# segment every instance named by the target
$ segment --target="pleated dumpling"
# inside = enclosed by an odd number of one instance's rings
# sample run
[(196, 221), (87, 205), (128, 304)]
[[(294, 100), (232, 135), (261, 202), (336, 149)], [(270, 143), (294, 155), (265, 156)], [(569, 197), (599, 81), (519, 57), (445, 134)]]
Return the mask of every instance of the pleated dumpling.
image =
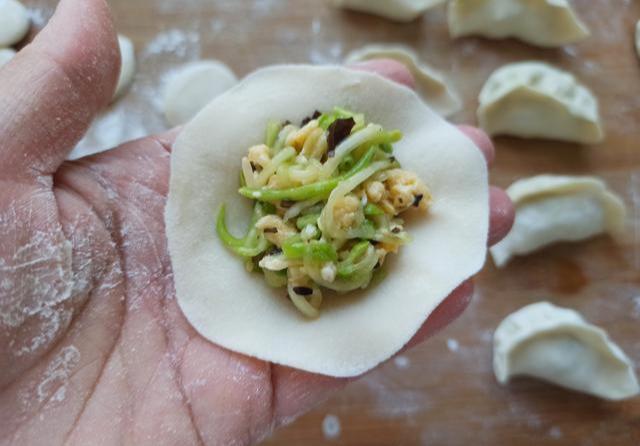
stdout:
[(516, 181), (507, 189), (507, 193), (515, 205), (516, 215), (514, 226), (506, 238), (490, 249), (496, 266), (503, 267), (513, 256), (528, 254), (556, 242), (584, 240), (603, 233), (607, 233), (617, 236), (623, 232), (625, 216), (625, 206), (620, 198), (608, 190), (604, 182), (598, 178), (590, 177), (541, 175)]
[(479, 125), (491, 135), (503, 134), (531, 138), (541, 138), (588, 144), (600, 143), (605, 137), (599, 113), (598, 101), (592, 92), (578, 81), (573, 75), (541, 62), (528, 61), (506, 65), (495, 71), (484, 85), (479, 97), (480, 106), (478, 112)]
[(460, 110), (462, 101), (452, 85), (448, 82), (444, 76), (419, 60), (417, 54), (410, 48), (403, 45), (371, 44), (353, 51), (346, 57), (345, 62), (349, 63), (374, 59), (393, 59), (404, 65), (414, 76), (416, 83), (416, 89), (429, 105), (442, 116), (448, 117)]
[(567, 0), (452, 0), (449, 4), (448, 17), (450, 32), (453, 37), (458, 37), (468, 35), (480, 35), (491, 38), (502, 38), (513, 37), (538, 46), (547, 47), (555, 47), (577, 42), (586, 38), (590, 35), (588, 28), (580, 20)]
[(416, 19), (426, 11), (431, 8), (445, 2), (445, 0), (332, 0), (333, 6), (373, 14), (389, 19), (402, 22), (408, 22)]
[(497, 380), (504, 385), (511, 377), (523, 375), (538, 378), (566, 388), (611, 400), (619, 400), (635, 396), (640, 391), (632, 362), (618, 346), (612, 342), (604, 330), (588, 323), (575, 311), (555, 306), (547, 302), (539, 302), (525, 307), (510, 315), (501, 322), (494, 335), (494, 370)]

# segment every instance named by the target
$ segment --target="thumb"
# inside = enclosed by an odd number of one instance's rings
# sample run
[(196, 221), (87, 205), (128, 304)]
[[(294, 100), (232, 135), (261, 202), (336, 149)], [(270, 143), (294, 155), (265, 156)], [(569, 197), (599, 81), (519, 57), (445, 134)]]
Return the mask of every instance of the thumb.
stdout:
[(80, 140), (98, 111), (107, 105), (113, 93), (119, 70), (119, 50), (109, 10), (105, 0), (61, 0), (52, 19), (31, 44), (26, 47), (7, 65), (0, 70), (0, 171), (0, 178), (21, 178), (53, 174), (74, 145)]

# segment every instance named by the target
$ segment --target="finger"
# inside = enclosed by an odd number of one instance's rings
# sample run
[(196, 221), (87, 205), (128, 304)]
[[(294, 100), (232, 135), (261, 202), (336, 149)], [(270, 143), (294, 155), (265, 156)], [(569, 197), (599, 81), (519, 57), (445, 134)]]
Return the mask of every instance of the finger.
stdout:
[(62, 0), (50, 22), (35, 39), (16, 56), (12, 63), (0, 70), (0, 134), (2, 138), (0, 145), (0, 166), (11, 166), (11, 170), (6, 175), (19, 177), (45, 175), (53, 173), (85, 132), (97, 112), (107, 105), (114, 90), (119, 70), (119, 54), (116, 38), (107, 4), (102, 0)]
[(515, 210), (512, 201), (502, 189), (492, 186), (490, 187), (490, 214), (489, 235), (488, 240), (489, 246), (493, 246), (504, 238), (509, 232), (514, 224), (515, 214)]
[(479, 148), (486, 160), (489, 167), (491, 167), (495, 158), (495, 149), (492, 141), (488, 135), (482, 130), (476, 127), (465, 125), (458, 125), (458, 129), (464, 134)]
[(413, 89), (415, 88), (415, 79), (413, 75), (404, 65), (397, 61), (390, 59), (373, 59), (371, 60), (349, 64), (348, 67), (355, 70), (372, 72), (396, 82)]

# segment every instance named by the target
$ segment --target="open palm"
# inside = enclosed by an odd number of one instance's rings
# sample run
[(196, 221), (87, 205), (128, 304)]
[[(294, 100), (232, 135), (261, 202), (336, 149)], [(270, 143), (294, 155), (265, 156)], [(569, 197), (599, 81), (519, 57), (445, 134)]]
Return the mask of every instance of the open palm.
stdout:
[[(107, 8), (103, 0), (63, 0), (49, 26), (7, 66), (0, 71), (0, 433), (1, 444), (207, 444), (253, 444), (277, 426), (292, 420), (346, 382), (278, 366), (230, 352), (203, 339), (189, 326), (176, 304), (164, 233), (163, 212), (168, 186), (170, 149), (176, 132), (132, 142), (110, 152), (69, 163), (62, 160), (86, 130), (96, 113), (109, 102), (118, 72), (117, 44)], [(468, 304), (473, 286), (466, 282), (434, 312), (413, 342), (420, 341), (453, 319)], [(502, 192), (492, 191), (492, 239), (500, 238), (512, 223), (512, 208)], [(408, 74), (391, 62), (375, 62), (366, 66), (401, 81), (410, 82)], [(492, 147), (480, 132), (467, 128), (467, 132), (491, 159)]]

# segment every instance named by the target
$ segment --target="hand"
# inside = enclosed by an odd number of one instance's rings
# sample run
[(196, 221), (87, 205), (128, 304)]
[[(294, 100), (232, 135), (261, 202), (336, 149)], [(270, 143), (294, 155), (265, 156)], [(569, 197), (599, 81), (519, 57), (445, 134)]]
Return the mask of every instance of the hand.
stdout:
[[(86, 130), (98, 111), (108, 104), (117, 79), (118, 61), (116, 38), (105, 0), (63, 0), (50, 24), (0, 72), (0, 314), (0, 444), (249, 444), (259, 441), (274, 428), (303, 413), (346, 382), (275, 365), (230, 352), (203, 339), (189, 326), (176, 304), (164, 233), (163, 212), (167, 191), (170, 151), (176, 132), (131, 142), (110, 152), (68, 163), (63, 160)], [(471, 282), (461, 285), (429, 318), (412, 343), (426, 338), (456, 317), (471, 300)], [(513, 220), (513, 209), (503, 192), (492, 189), (491, 236), (493, 243), (505, 234)], [(388, 61), (368, 63), (365, 67), (408, 83), (411, 77), (396, 64)], [(490, 162), (494, 151), (488, 138), (478, 130), (466, 127), (461, 129), (476, 142)]]

